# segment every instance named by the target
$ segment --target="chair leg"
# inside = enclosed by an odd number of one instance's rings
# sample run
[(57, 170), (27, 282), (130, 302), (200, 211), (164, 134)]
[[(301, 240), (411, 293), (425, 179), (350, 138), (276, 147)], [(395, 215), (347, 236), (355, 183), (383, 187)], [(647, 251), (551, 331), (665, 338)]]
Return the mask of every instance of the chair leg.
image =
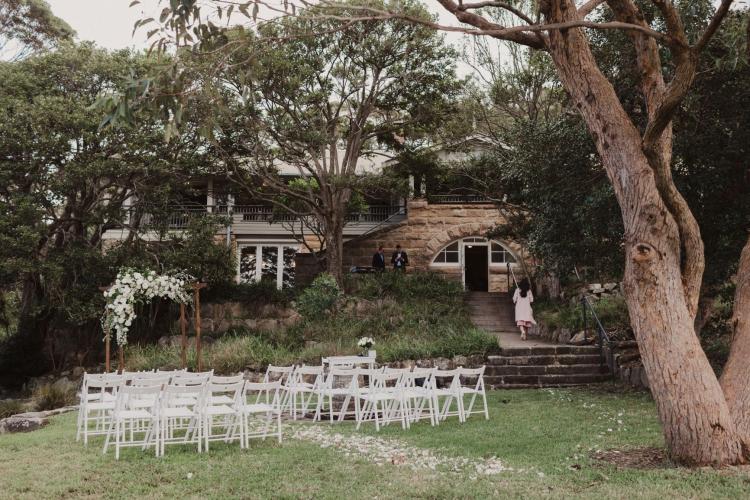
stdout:
[(282, 441), (282, 437), (281, 416), (281, 412), (276, 413), (277, 422), (278, 442), (280, 445)]
[(121, 422), (118, 421), (116, 425), (117, 428), (116, 433), (115, 452), (115, 456), (116, 460), (119, 460), (120, 443), (121, 437), (120, 426), (121, 428)]

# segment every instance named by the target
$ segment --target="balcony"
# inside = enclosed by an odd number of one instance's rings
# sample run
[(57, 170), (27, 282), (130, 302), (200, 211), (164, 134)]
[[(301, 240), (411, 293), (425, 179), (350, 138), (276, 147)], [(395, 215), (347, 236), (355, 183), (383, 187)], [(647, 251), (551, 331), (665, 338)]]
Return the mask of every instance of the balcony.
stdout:
[[(234, 234), (252, 234), (285, 236), (291, 234), (293, 230), (301, 229), (300, 217), (286, 213), (269, 205), (228, 205), (208, 206), (198, 206), (176, 207), (158, 214), (145, 213), (140, 216), (140, 228), (145, 229), (165, 228), (169, 230), (185, 230), (191, 219), (200, 216), (211, 216), (228, 217)], [(406, 207), (398, 205), (370, 206), (364, 210), (348, 214), (345, 220), (344, 235), (349, 236), (358, 236), (387, 225), (399, 222), (406, 218)], [(128, 219), (132, 226), (135, 213), (128, 213)]]
[(428, 195), (427, 197), (428, 203), (435, 204), (486, 204), (494, 202), (485, 196), (466, 194), (439, 194), (435, 195)]

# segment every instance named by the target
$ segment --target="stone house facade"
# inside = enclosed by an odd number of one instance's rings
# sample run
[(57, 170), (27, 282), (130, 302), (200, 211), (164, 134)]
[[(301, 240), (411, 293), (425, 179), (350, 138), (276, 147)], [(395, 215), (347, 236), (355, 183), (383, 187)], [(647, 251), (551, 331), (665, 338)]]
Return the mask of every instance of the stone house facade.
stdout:
[(370, 266), (374, 252), (383, 244), (388, 264), (397, 243), (409, 255), (409, 269), (420, 271), (433, 271), (462, 282), (466, 289), (495, 292), (507, 292), (512, 281), (510, 270), (516, 275), (520, 275), (522, 252), (520, 245), (511, 241), (489, 240), (485, 237), (489, 231), (499, 225), (505, 224), (506, 220), (493, 203), (433, 203), (424, 198), (415, 198), (407, 201), (406, 218), (398, 223), (347, 241), (344, 246), (344, 265), (347, 270), (356, 266)]

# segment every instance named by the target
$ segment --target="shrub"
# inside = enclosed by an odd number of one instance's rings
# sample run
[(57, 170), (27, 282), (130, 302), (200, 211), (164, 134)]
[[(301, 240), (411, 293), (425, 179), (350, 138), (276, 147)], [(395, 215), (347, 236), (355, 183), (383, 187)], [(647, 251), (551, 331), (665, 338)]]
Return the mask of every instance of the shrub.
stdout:
[(24, 404), (20, 401), (16, 400), (4, 400), (0, 402), (0, 420), (20, 413), (23, 413), (25, 408)]
[(630, 322), (628, 310), (624, 297), (620, 296), (612, 296), (600, 300), (593, 304), (595, 311), (605, 329), (621, 329), (630, 327)]
[(354, 295), (370, 299), (386, 297), (390, 297), (401, 300), (410, 299), (444, 300), (459, 299), (463, 298), (463, 290), (459, 282), (447, 279), (440, 274), (429, 272), (402, 273), (398, 272), (386, 272), (382, 273), (353, 275), (348, 277), (347, 289)]
[(33, 397), (36, 411), (43, 411), (55, 409), (74, 404), (76, 403), (75, 391), (51, 384), (45, 384), (37, 388), (34, 392)]
[(305, 318), (309, 320), (320, 317), (325, 314), (331, 312), (342, 293), (333, 276), (327, 273), (323, 273), (316, 277), (312, 284), (301, 293), (297, 302), (297, 308), (299, 313)]
[(261, 304), (274, 304), (285, 305), (289, 303), (292, 297), (293, 292), (289, 290), (281, 290), (277, 289), (275, 281), (265, 280), (259, 282), (247, 283), (230, 283), (212, 284), (203, 292), (201, 297), (204, 302), (215, 302), (219, 303), (233, 301), (254, 303)]

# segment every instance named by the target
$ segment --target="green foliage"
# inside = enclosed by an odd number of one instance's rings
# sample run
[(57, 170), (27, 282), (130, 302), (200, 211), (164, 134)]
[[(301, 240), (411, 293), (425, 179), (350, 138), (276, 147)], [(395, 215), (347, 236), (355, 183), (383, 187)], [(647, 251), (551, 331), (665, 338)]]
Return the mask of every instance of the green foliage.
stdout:
[(0, 60), (18, 60), (29, 55), (49, 48), (60, 42), (69, 41), (75, 36), (75, 31), (63, 20), (54, 15), (48, 3), (43, 0), (0, 0), (0, 55)]
[[(227, 375), (246, 369), (264, 369), (268, 364), (319, 363), (322, 356), (357, 354), (360, 350), (357, 346), (358, 339), (364, 336), (373, 337), (379, 360), (384, 362), (464, 355), (484, 355), (499, 349), (494, 336), (471, 325), (459, 285), (436, 274), (424, 273), (407, 274), (386, 273), (379, 275), (364, 275), (353, 277), (349, 283), (350, 295), (343, 296), (330, 275), (321, 275), (299, 298), (298, 307), (305, 320), (294, 326), (272, 333), (238, 329), (226, 333), (204, 349), (207, 366)], [(179, 348), (129, 345), (126, 351), (128, 369), (178, 368), (180, 363)], [(192, 348), (189, 367), (196, 366)]]
[[(187, 192), (185, 178), (211, 162), (194, 130), (186, 127), (179, 143), (165, 144), (158, 121), (142, 115), (138, 128), (99, 130), (100, 114), (89, 106), (102, 91), (121, 87), (131, 76), (146, 73), (157, 61), (129, 51), (108, 52), (88, 44), (67, 45), (55, 51), (12, 63), (0, 62), (0, 214), (0, 289), (14, 291), (19, 298), (17, 332), (0, 353), (0, 370), (32, 375), (47, 368), (50, 361), (61, 362), (72, 354), (89, 353), (95, 357), (102, 349), (99, 319), (104, 304), (100, 288), (111, 283), (119, 266), (151, 267), (161, 272), (160, 265), (177, 266), (187, 263), (197, 275), (225, 281), (232, 266), (227, 248), (209, 246), (208, 227), (191, 232), (189, 241), (176, 242), (163, 230), (160, 242), (145, 241), (141, 227), (122, 228), (126, 200), (134, 192), (139, 193), (132, 209), (135, 215), (166, 205), (177, 196)], [(121, 229), (124, 242), (112, 251), (104, 251), (102, 236), (105, 232)]]
[(458, 281), (445, 279), (441, 274), (429, 272), (402, 273), (386, 272), (386, 273), (354, 275), (348, 275), (347, 290), (359, 297), (370, 299), (382, 298), (387, 296), (399, 301), (419, 299), (424, 300), (442, 300), (448, 297), (463, 296), (463, 288)]
[[(562, 303), (554, 301), (537, 301), (534, 305), (536, 319), (551, 329), (566, 328), (573, 331), (582, 328), (582, 310), (579, 302), (566, 302)], [(630, 320), (627, 305), (623, 296), (613, 296), (591, 301), (592, 306), (604, 328), (608, 331), (625, 331), (630, 329)], [(592, 319), (589, 314), (588, 320), (590, 328)]]
[(216, 302), (220, 303), (234, 301), (246, 303), (265, 304), (272, 304), (285, 305), (289, 303), (295, 292), (294, 289), (287, 289), (279, 290), (276, 286), (275, 282), (267, 280), (262, 280), (258, 282), (245, 283), (223, 282), (211, 284), (202, 294), (202, 300), (206, 302)]
[(36, 411), (42, 411), (51, 410), (75, 404), (76, 400), (75, 390), (67, 389), (63, 387), (52, 384), (46, 384), (38, 387), (33, 394), (33, 398)]
[(24, 412), (25, 406), (22, 402), (18, 400), (11, 399), (9, 400), (0, 400), (0, 420)]
[(314, 279), (310, 286), (301, 293), (297, 301), (297, 308), (299, 313), (305, 318), (309, 320), (331, 313), (342, 293), (334, 277), (327, 273), (322, 273)]

